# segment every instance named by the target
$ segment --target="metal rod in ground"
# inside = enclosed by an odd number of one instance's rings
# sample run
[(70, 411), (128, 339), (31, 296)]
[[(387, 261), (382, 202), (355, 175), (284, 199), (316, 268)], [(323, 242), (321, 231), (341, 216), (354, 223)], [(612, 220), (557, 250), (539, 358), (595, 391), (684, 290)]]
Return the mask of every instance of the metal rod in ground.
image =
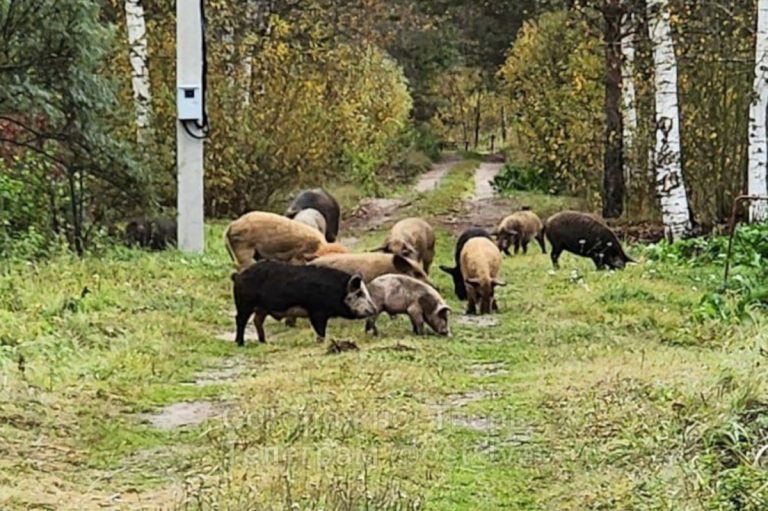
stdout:
[(729, 226), (730, 231), (726, 259), (723, 281), (723, 289), (726, 288), (730, 270), (730, 263), (733, 243), (737, 221), (736, 216), (739, 203), (743, 201), (764, 200), (768, 200), (768, 197), (752, 195), (740, 195), (735, 198), (733, 203)]

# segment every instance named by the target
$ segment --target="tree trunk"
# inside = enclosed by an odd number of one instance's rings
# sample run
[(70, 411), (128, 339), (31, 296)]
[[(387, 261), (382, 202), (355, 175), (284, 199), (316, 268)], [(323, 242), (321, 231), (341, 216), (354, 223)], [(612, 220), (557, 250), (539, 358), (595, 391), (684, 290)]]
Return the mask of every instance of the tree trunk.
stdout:
[[(768, 106), (768, 0), (758, 0), (754, 87), (753, 88), (754, 98), (750, 106), (749, 116), (748, 153), (748, 194), (764, 196), (768, 195), (767, 171), (768, 165), (768, 145), (766, 129), (766, 110)], [(764, 222), (768, 214), (768, 204), (764, 201), (751, 201), (749, 212), (750, 222)]]
[(604, 110), (606, 119), (605, 144), (604, 149), (603, 214), (604, 218), (615, 218), (620, 216), (623, 211), (625, 190), (623, 152), (621, 105), (622, 68), (621, 39), (622, 15), (621, 0), (607, 0), (603, 13), (605, 24), (604, 38), (605, 50), (605, 93)]
[(126, 23), (130, 56), (130, 62), (132, 70), (132, 86), (134, 99), (136, 119), (137, 139), (140, 144), (147, 142), (151, 135), (152, 102), (147, 45), (146, 24), (142, 0), (125, 0)]
[(634, 32), (635, 28), (631, 14), (625, 14), (622, 25), (623, 38), (621, 43), (622, 63), (622, 88), (623, 110), (622, 121), (624, 157), (624, 173), (625, 189), (629, 189), (632, 185), (635, 173), (633, 167), (637, 166), (637, 156), (635, 152), (635, 137), (638, 127), (638, 123), (636, 103), (636, 94), (634, 76), (635, 44)]
[(506, 114), (505, 109), (503, 104), (501, 107), (501, 130), (502, 144), (506, 146), (507, 137)]
[(656, 188), (660, 201), (667, 240), (673, 242), (685, 237), (691, 232), (691, 214), (681, 166), (677, 63), (669, 20), (669, 0), (648, 0), (649, 29), (652, 46), (655, 72), (656, 144), (654, 153), (656, 173)]
[(479, 146), (480, 131), (481, 113), (481, 98), (479, 92), (478, 94), (477, 101), (475, 109), (475, 116), (474, 139), (474, 147), (476, 150)]

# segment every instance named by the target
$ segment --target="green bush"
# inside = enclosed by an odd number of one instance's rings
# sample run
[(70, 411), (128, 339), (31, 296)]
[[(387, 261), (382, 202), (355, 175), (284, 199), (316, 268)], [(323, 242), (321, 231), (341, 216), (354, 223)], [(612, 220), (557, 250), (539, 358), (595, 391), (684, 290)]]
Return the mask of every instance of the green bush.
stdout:
[(501, 194), (515, 190), (522, 191), (536, 191), (556, 195), (560, 193), (561, 188), (554, 176), (543, 169), (508, 163), (494, 179), (491, 185)]
[[(705, 293), (695, 313), (697, 317), (724, 319), (743, 317), (756, 308), (768, 308), (768, 224), (742, 226), (738, 228), (734, 237), (731, 259), (731, 275), (727, 288), (719, 288)], [(726, 262), (728, 242), (728, 236), (709, 237), (689, 239), (670, 244), (663, 242), (648, 249), (649, 260), (700, 268), (716, 266), (718, 268), (717, 281)]]

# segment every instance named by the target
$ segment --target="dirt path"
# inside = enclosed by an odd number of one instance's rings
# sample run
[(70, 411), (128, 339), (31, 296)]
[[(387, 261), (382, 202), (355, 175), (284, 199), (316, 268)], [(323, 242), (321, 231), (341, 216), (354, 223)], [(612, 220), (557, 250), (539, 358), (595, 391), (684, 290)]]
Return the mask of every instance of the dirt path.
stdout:
[[(367, 198), (362, 200), (355, 210), (350, 213), (344, 220), (342, 224), (342, 232), (348, 233), (339, 241), (349, 248), (353, 248), (357, 242), (360, 235), (367, 231), (372, 231), (382, 228), (387, 224), (395, 221), (400, 217), (400, 213), (411, 204), (411, 200), (399, 198)], [(418, 179), (414, 190), (420, 194), (434, 191), (451, 168), (462, 160), (458, 155), (451, 154), (439, 162), (434, 164), (432, 168)]]
[(432, 169), (420, 177), (414, 189), (419, 193), (426, 193), (432, 191), (437, 187), (444, 176), (460, 159), (458, 155), (452, 154), (447, 157), (443, 160), (433, 165)]
[(474, 179), (475, 181), (475, 194), (473, 200), (475, 202), (493, 199), (496, 193), (490, 184), (503, 167), (503, 164), (499, 163), (491, 163), (485, 162), (480, 164), (475, 173)]

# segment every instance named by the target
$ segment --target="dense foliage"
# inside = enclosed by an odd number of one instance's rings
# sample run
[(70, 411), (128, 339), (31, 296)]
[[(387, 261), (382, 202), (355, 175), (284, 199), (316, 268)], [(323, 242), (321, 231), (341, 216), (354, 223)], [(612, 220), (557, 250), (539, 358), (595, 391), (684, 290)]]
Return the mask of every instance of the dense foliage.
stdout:
[(113, 41), (112, 30), (100, 21), (98, 7), (91, 0), (73, 0), (64, 7), (56, 0), (42, 0), (31, 4), (15, 0), (2, 0), (0, 4), (0, 24), (3, 28), (3, 50), (0, 54), (0, 224), (0, 256), (9, 249), (9, 241), (20, 236), (34, 237), (38, 249), (57, 237), (63, 237), (80, 253), (92, 235), (94, 224), (105, 218), (107, 207), (150, 203), (152, 199), (146, 175), (137, 164), (130, 143), (113, 135), (130, 122), (115, 101), (115, 82), (101, 71)]
[(565, 191), (581, 195), (596, 205), (599, 198), (602, 169), (602, 101), (600, 41), (590, 36), (586, 24), (568, 13), (561, 11), (544, 14), (524, 26), (500, 72), (505, 84), (504, 90), (512, 115), (509, 125), (516, 164), (541, 169), (545, 181)]
[(706, 317), (714, 317), (724, 319), (741, 317), (756, 308), (768, 308), (768, 225), (743, 225), (738, 228), (734, 236), (731, 260), (731, 273), (727, 288), (721, 288), (717, 284), (722, 277), (727, 256), (728, 236), (716, 236), (686, 240), (671, 244), (664, 243), (647, 250), (652, 260), (698, 268), (702, 268), (715, 271), (711, 276), (715, 283), (712, 290), (704, 294), (697, 314)]

